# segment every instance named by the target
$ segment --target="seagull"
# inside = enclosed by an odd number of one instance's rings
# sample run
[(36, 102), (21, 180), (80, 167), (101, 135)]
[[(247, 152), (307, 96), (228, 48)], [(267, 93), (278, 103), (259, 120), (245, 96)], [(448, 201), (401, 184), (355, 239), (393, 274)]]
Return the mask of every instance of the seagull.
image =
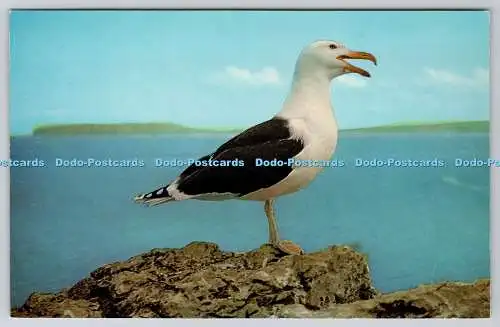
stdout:
[[(332, 159), (338, 140), (338, 126), (331, 101), (330, 84), (333, 79), (342, 75), (354, 73), (366, 77), (371, 77), (368, 72), (348, 62), (349, 58), (367, 60), (377, 64), (376, 58), (371, 53), (351, 50), (337, 41), (321, 40), (311, 43), (302, 49), (296, 62), (291, 88), (279, 112), (268, 120), (251, 127), (230, 139), (211, 153), (199, 158), (198, 163), (193, 163), (168, 184), (147, 193), (143, 193), (134, 197), (134, 201), (149, 206), (153, 206), (165, 203), (190, 199), (216, 201), (235, 199), (264, 202), (264, 208), (268, 223), (269, 244), (289, 255), (297, 255), (305, 253), (300, 246), (288, 240), (282, 240), (278, 232), (278, 226), (273, 207), (277, 197), (296, 192), (308, 186), (324, 167), (312, 164), (288, 164), (292, 158), (292, 162), (319, 162)], [(228, 165), (224, 166), (220, 163), (236, 160), (240, 160), (244, 165)], [(261, 163), (268, 161), (269, 165), (258, 165), (259, 158)]]

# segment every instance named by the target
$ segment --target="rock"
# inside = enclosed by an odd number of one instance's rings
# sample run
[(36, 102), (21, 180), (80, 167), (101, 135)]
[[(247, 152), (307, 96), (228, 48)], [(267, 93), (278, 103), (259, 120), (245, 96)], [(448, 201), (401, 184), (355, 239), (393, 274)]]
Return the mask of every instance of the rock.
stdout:
[(13, 310), (12, 315), (14, 317), (49, 317), (72, 318), (99, 318), (104, 317), (100, 308), (99, 303), (85, 300), (74, 300), (67, 297), (63, 294), (52, 295), (54, 294), (33, 293), (27, 300), (23, 307), (24, 308), (29, 308), (29, 310)]
[(180, 249), (156, 249), (125, 261), (106, 265), (96, 270), (72, 287), (55, 294), (33, 293), (22, 307), (12, 309), (11, 315), (17, 317), (180, 317), (184, 318), (213, 317), (489, 317), (489, 279), (473, 284), (448, 283), (430, 286), (424, 286), (408, 291), (389, 294), (380, 294), (373, 288), (366, 257), (347, 246), (333, 246), (323, 251), (297, 256), (285, 256), (273, 247), (265, 245), (256, 250), (244, 253), (222, 252), (215, 243), (194, 242)]
[(346, 318), (486, 318), (490, 317), (490, 280), (479, 280), (472, 284), (447, 282), (434, 285), (423, 285), (407, 291), (403, 291), (380, 295), (372, 299), (346, 304), (334, 305), (325, 310), (314, 311), (306, 309), (303, 305), (286, 306), (277, 314), (281, 317), (296, 318), (323, 318), (327, 317)]

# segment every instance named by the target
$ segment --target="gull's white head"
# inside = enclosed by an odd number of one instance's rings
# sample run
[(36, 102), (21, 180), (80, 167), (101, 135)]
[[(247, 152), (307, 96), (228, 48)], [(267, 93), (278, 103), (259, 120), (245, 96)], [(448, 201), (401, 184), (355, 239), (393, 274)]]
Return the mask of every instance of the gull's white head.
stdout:
[(376, 65), (376, 58), (368, 52), (354, 51), (347, 48), (342, 44), (338, 42), (326, 40), (320, 40), (312, 43), (304, 48), (301, 53), (297, 62), (297, 73), (314, 73), (312, 74), (324, 73), (331, 79), (344, 74), (351, 73), (356, 73), (366, 77), (370, 77), (370, 74), (366, 71), (347, 62), (346, 59), (358, 59), (369, 60)]

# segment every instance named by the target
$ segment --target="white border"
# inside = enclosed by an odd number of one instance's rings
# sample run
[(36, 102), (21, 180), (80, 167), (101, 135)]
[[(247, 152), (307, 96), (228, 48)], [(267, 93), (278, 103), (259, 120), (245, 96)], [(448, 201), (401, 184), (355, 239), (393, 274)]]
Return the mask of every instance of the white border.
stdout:
[[(499, 37), (498, 25), (494, 23), (500, 20), (498, 0), (415, 0), (403, 2), (399, 0), (346, 0), (340, 5), (338, 1), (324, 0), (310, 0), (301, 2), (297, 0), (243, 0), (239, 1), (221, 0), (143, 0), (139, 2), (132, 0), (62, 0), (1, 0), (0, 33), (1, 52), (0, 97), (0, 158), (9, 158), (8, 112), (8, 10), (15, 8), (39, 8), (84, 9), (88, 8), (103, 9), (128, 9), (207, 8), (234, 9), (238, 8), (261, 9), (459, 9), (491, 9), (491, 22), (492, 30), (491, 53), (500, 54), (500, 44), (493, 36)], [(331, 321), (327, 319), (317, 320), (290, 320), (286, 319), (256, 321), (252, 319), (241, 319), (237, 322), (231, 319), (226, 320), (158, 319), (105, 319), (97, 320), (75, 319), (10, 319), (9, 268), (10, 264), (9, 219), (9, 195), (10, 186), (8, 169), (0, 169), (0, 259), (0, 326), (19, 326), (36, 325), (51, 326), (58, 325), (62, 326), (95, 324), (100, 326), (141, 324), (160, 326), (188, 326), (202, 323), (214, 326), (239, 324), (246, 325), (258, 323), (268, 325), (301, 326), (305, 324), (330, 326), (334, 324), (355, 326), (373, 324), (384, 326), (419, 325), (423, 324), (459, 326), (469, 324), (488, 326), (500, 325), (499, 321), (500, 289), (497, 280), (500, 262), (498, 258), (500, 251), (493, 251), (500, 246), (499, 236), (500, 200), (498, 185), (500, 181), (500, 169), (492, 168), (491, 205), (492, 293), (492, 318), (471, 320), (467, 319), (439, 320), (434, 319), (424, 320), (387, 320), (383, 319), (371, 320), (356, 319)], [(491, 143), (491, 157), (500, 158), (500, 102), (497, 84), (500, 74), (500, 67), (492, 54), (491, 59)]]

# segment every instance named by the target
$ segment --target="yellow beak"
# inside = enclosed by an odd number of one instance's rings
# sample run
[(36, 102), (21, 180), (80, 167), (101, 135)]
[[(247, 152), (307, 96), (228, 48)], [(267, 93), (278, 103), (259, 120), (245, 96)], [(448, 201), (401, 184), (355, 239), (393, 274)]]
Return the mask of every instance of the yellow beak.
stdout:
[(375, 64), (376, 65), (377, 65), (377, 61), (375, 57), (375, 56), (370, 53), (366, 52), (355, 51), (351, 51), (347, 54), (338, 56), (337, 59), (344, 61), (346, 65), (343, 69), (347, 72), (357, 73), (361, 75), (366, 77), (370, 77), (370, 74), (366, 71), (347, 62), (343, 59), (356, 59), (369, 60)]

